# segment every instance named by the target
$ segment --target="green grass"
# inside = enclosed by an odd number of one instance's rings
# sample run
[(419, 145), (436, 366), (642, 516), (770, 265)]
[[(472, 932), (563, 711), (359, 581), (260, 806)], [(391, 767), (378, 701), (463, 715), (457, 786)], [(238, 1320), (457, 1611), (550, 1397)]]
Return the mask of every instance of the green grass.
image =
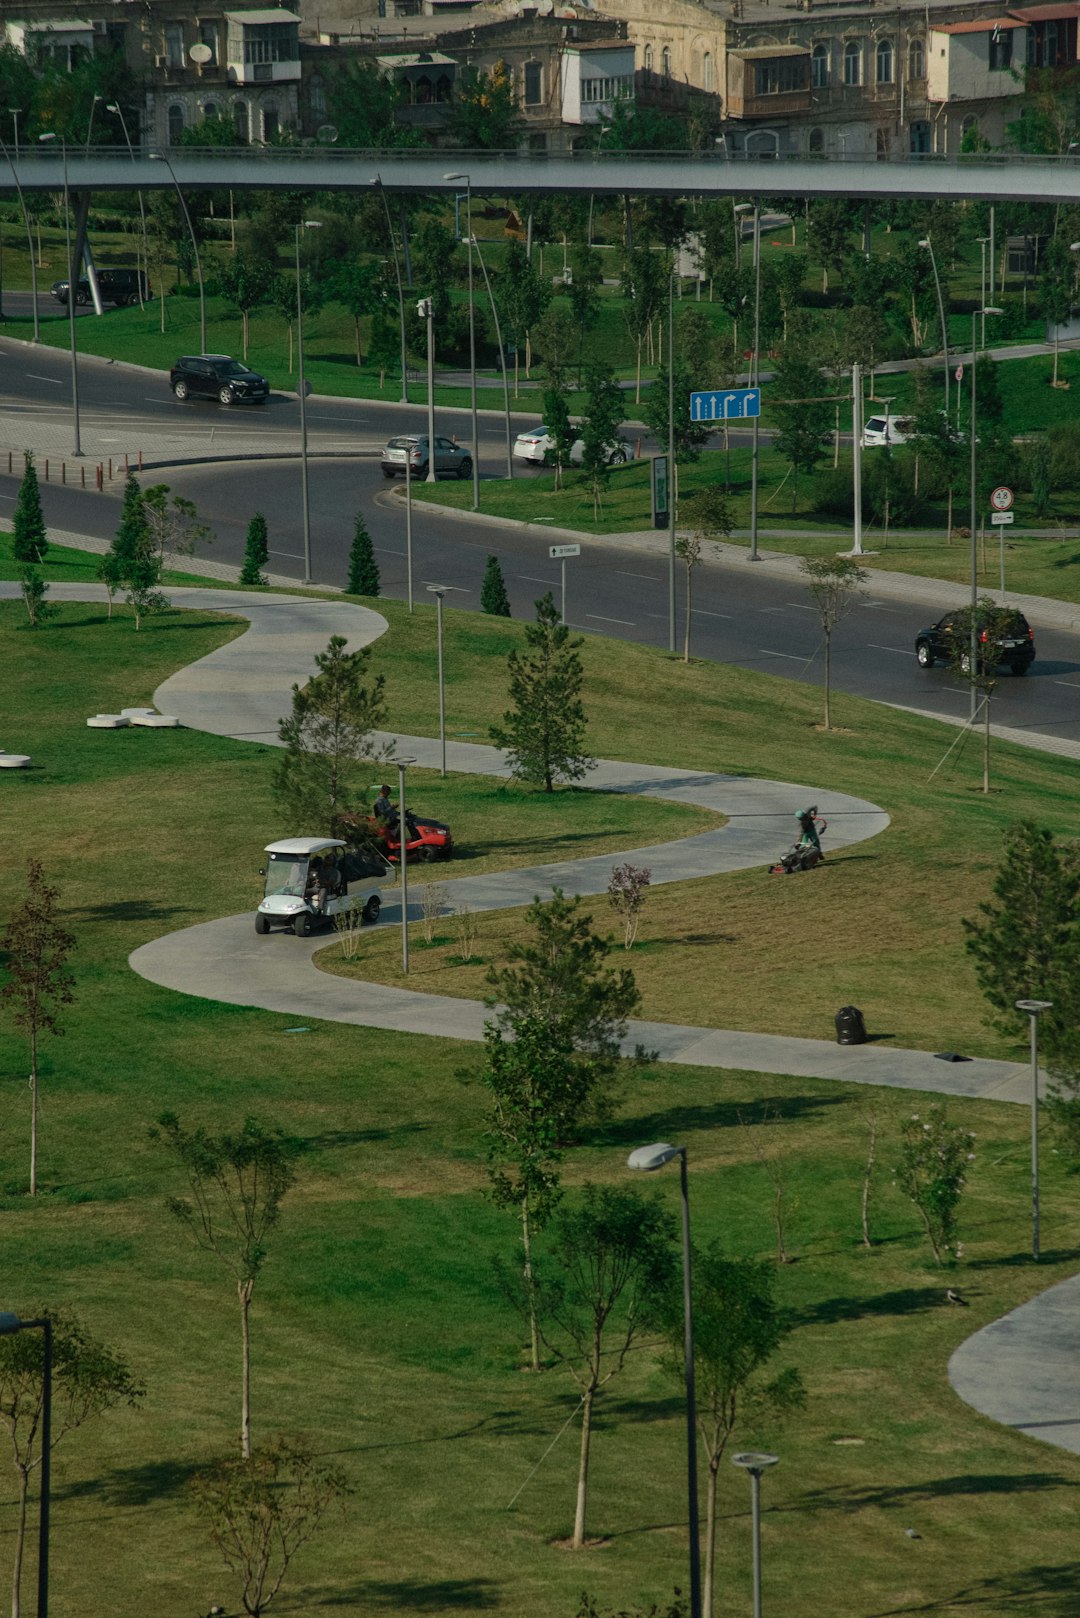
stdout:
[[(0, 1179), (7, 1308), (66, 1302), (126, 1354), (149, 1387), (144, 1410), (117, 1414), (63, 1441), (54, 1471), (53, 1610), (62, 1618), (139, 1609), (172, 1618), (235, 1602), (234, 1588), (185, 1497), (190, 1469), (236, 1442), (239, 1336), (231, 1282), (170, 1221), (163, 1199), (179, 1190), (145, 1131), (163, 1108), (218, 1129), (253, 1113), (296, 1132), (307, 1148), (254, 1301), (255, 1442), (276, 1431), (305, 1432), (344, 1467), (357, 1488), (345, 1515), (298, 1557), (281, 1612), (480, 1613), (570, 1618), (585, 1587), (607, 1608), (665, 1599), (685, 1578), (684, 1436), (680, 1395), (648, 1344), (603, 1398), (595, 1444), (589, 1529), (604, 1545), (577, 1557), (554, 1545), (571, 1526), (576, 1443), (572, 1429), (542, 1458), (576, 1401), (566, 1375), (522, 1375), (519, 1334), (490, 1275), (491, 1253), (514, 1254), (513, 1225), (484, 1199), (483, 1089), (475, 1082), (477, 1051), (445, 1041), (313, 1022), (180, 997), (134, 976), (126, 955), (145, 938), (253, 904), (258, 850), (276, 824), (267, 787), (272, 751), (190, 732), (88, 733), (82, 709), (145, 701), (162, 677), (234, 630), (214, 615), (163, 616), (140, 632), (79, 607), (36, 636), (0, 607), (0, 688), (17, 694), (18, 739), (43, 768), (0, 781), (5, 909), (25, 850), (43, 858), (76, 936), (77, 998), (45, 1052), (41, 1198), (26, 1200), (26, 1096), (22, 1082), (0, 1088)], [(1077, 1267), (1074, 1188), (1049, 1152), (1044, 1180), (1044, 1264), (1024, 1263), (1028, 1210), (1024, 1110), (956, 1101), (949, 1111), (979, 1132), (964, 1220), (966, 1311), (950, 1309), (914, 1216), (890, 1184), (898, 1119), (923, 1099), (809, 1081), (663, 1067), (628, 1080), (617, 1120), (566, 1156), (566, 1184), (622, 1179), (627, 1151), (645, 1139), (674, 1138), (690, 1148), (695, 1238), (722, 1237), (730, 1253), (770, 1254), (770, 1194), (749, 1121), (768, 1100), (782, 1113), (773, 1143), (789, 1157), (792, 1264), (778, 1271), (778, 1289), (797, 1326), (783, 1359), (801, 1367), (810, 1404), (785, 1430), (745, 1426), (739, 1441), (782, 1453), (764, 1491), (767, 1600), (773, 1611), (853, 1618), (900, 1611), (1072, 1614), (1078, 1459), (981, 1420), (949, 1392), (947, 1357), (966, 1334)], [(711, 884), (712, 928), (734, 935), (705, 966), (696, 938), (669, 940), (701, 1001), (741, 1003), (750, 977), (729, 978), (745, 951), (756, 952), (762, 1017), (774, 1027), (793, 996), (810, 1021), (871, 984), (864, 941), (895, 925), (908, 967), (870, 1014), (915, 1013), (929, 988), (974, 1024), (979, 1008), (952, 918), (985, 894), (1004, 824), (1025, 812), (1076, 835), (1075, 767), (1001, 747), (995, 795), (974, 795), (972, 760), (929, 789), (923, 779), (953, 735), (942, 727), (850, 700), (836, 704), (844, 732), (821, 734), (814, 691), (632, 647), (588, 642), (586, 698), (596, 751), (695, 768), (782, 775), (873, 796), (895, 815), (893, 830), (802, 883), (751, 873)], [(482, 730), (502, 705), (504, 654), (521, 627), (451, 611), (446, 622), (452, 729)], [(432, 733), (433, 613), (380, 602), (392, 631), (376, 650), (397, 727)], [(722, 1467), (718, 1611), (748, 1608), (750, 1548), (746, 1478)], [(872, 1252), (858, 1246), (858, 1202), (868, 1101), (883, 1114)], [(0, 1065), (13, 1080), (26, 1070), (22, 1043), (0, 1024)], [(497, 798), (477, 799), (485, 824), (461, 826), (465, 841), (491, 847)], [(676, 1208), (678, 1179), (661, 1175), (649, 1189)], [(10, 1530), (13, 1488), (0, 1485), (0, 1527)], [(9, 1566), (10, 1531), (0, 1536), (0, 1568)]]

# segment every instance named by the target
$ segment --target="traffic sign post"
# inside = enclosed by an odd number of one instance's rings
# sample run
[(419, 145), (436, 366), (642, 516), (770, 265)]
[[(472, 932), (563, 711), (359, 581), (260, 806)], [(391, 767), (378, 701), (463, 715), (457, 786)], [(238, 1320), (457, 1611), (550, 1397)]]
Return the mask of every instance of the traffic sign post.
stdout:
[(695, 422), (738, 419), (753, 419), (761, 416), (761, 392), (759, 388), (690, 392), (690, 419)]
[(1014, 502), (1014, 495), (1012, 489), (1006, 486), (998, 486), (991, 492), (990, 501), (993, 512), (1002, 513), (1010, 511)]
[(1011, 525), (1014, 521), (1014, 513), (1011, 511), (992, 510), (990, 521), (993, 526), (998, 526)]
[(561, 560), (561, 625), (566, 626), (566, 613), (567, 579), (566, 562), (567, 558), (581, 556), (581, 544), (571, 543), (572, 544), (555, 545), (549, 546), (549, 558)]
[(668, 457), (664, 455), (656, 455), (651, 458), (651, 477), (653, 520), (653, 529), (664, 529), (668, 527), (668, 504), (669, 496)]

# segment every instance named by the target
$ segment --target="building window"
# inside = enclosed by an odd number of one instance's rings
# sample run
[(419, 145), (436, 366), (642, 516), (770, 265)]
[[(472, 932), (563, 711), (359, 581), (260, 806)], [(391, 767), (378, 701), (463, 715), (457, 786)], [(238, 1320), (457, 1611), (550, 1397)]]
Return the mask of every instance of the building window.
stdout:
[(279, 131), (279, 117), (277, 105), (273, 103), (268, 103), (263, 106), (261, 113), (262, 131), (262, 141), (271, 141)]
[(755, 96), (783, 94), (806, 89), (806, 60), (803, 56), (754, 63), (754, 92)]
[(664, 78), (671, 78), (671, 55), (670, 48), (666, 46), (662, 49), (661, 58), (661, 73)]
[(844, 47), (843, 68), (843, 78), (845, 86), (860, 86), (862, 81), (862, 51), (860, 43), (855, 40), (849, 40)]
[(647, 44), (644, 49), (644, 67), (646, 71), (651, 73), (653, 70), (653, 63), (654, 59), (653, 52), (653, 48), (651, 44)]
[(876, 82), (880, 85), (887, 85), (893, 83), (894, 75), (894, 57), (892, 41), (888, 39), (882, 39), (877, 42), (876, 53)]
[(1059, 66), (1058, 53), (1058, 25), (1056, 21), (1051, 19), (1046, 21), (1043, 25), (1042, 47), (1040, 65), (1045, 68), (1053, 68)]
[(171, 23), (166, 26), (165, 33), (165, 49), (166, 65), (171, 68), (182, 67), (184, 62), (184, 52), (183, 25), (179, 23)]
[(705, 52), (703, 59), (703, 86), (706, 92), (712, 93), (714, 89), (714, 79), (713, 58), (711, 52)]
[(930, 153), (931, 147), (931, 131), (929, 121), (919, 120), (911, 124), (909, 134), (909, 150), (912, 155), (926, 155)]
[(811, 80), (813, 88), (822, 89), (827, 87), (829, 78), (829, 48), (826, 44), (820, 43), (814, 46), (811, 55)]
[(203, 108), (203, 116), (204, 120), (216, 120), (219, 116), (219, 109), (216, 103), (212, 102), (207, 102)]
[(812, 155), (821, 155), (824, 151), (824, 131), (820, 128), (814, 128), (809, 131), (808, 144), (808, 152)]
[(298, 59), (298, 38), (296, 26), (289, 24), (271, 24), (258, 27), (249, 27), (244, 29), (244, 59), (246, 64), (261, 64), (277, 62), (293, 61)]
[(233, 116), (237, 139), (240, 144), (246, 144), (249, 137), (249, 121), (247, 104), (241, 99), (233, 103)]
[(524, 102), (526, 106), (536, 106), (542, 104), (542, 64), (537, 61), (527, 61), (524, 66)]
[(618, 76), (620, 77), (582, 78), (581, 87), (582, 102), (594, 104), (632, 98), (633, 92), (633, 76)]
[(529, 135), (528, 140), (528, 152), (538, 155), (546, 155), (547, 149), (547, 135), (543, 132), (537, 132)]
[(217, 64), (218, 35), (217, 25), (210, 23), (202, 23), (199, 28), (199, 41), (209, 49), (211, 54), (206, 66), (212, 66)]
[(174, 145), (180, 142), (185, 126), (185, 114), (182, 105), (175, 104), (168, 107), (168, 140), (170, 145)]
[(760, 130), (747, 136), (745, 149), (747, 157), (756, 157), (760, 159), (774, 160), (779, 158), (779, 134), (772, 130)]
[(889, 132), (887, 128), (878, 127), (875, 132), (876, 142), (876, 160), (881, 161), (887, 161), (889, 156)]
[(310, 111), (313, 118), (320, 121), (325, 119), (327, 110), (326, 87), (323, 78), (317, 74), (312, 76), (308, 83), (308, 94)]
[(449, 76), (443, 74), (437, 79), (435, 87), (435, 98), (438, 103), (449, 103), (452, 99), (452, 82)]
[(1012, 59), (1012, 30), (995, 27), (989, 36), (989, 71), (1007, 71), (1011, 69)]
[(908, 59), (908, 80), (920, 80), (924, 78), (926, 70), (925, 59), (925, 46), (923, 40), (919, 38), (914, 38), (909, 42)]

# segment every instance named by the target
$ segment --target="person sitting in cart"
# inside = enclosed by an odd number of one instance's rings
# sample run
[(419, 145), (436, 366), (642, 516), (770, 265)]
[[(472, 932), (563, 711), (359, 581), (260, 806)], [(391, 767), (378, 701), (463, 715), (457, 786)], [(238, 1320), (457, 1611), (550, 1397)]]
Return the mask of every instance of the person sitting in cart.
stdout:
[(380, 822), (388, 823), (396, 817), (391, 797), (391, 787), (387, 784), (383, 784), (373, 806), (373, 817)]

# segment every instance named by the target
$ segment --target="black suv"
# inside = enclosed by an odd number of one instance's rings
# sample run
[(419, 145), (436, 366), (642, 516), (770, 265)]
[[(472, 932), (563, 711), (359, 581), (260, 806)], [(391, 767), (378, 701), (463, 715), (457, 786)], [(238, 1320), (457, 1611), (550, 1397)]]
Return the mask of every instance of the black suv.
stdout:
[[(151, 297), (151, 289), (148, 279), (135, 268), (118, 267), (97, 269), (96, 276), (100, 295), (103, 303), (110, 303), (119, 307), (133, 305), (139, 302), (140, 282), (144, 301)], [(75, 300), (76, 306), (85, 306), (90, 300), (90, 287), (88, 279), (82, 278), (76, 283)], [(65, 278), (54, 282), (51, 288), (52, 295), (60, 303), (66, 305), (69, 297), (69, 280)]]
[(170, 385), (176, 398), (182, 400), (197, 396), (212, 397), (227, 406), (237, 403), (265, 404), (270, 390), (267, 379), (239, 361), (223, 354), (180, 357), (170, 371)]
[[(936, 661), (953, 663), (958, 655), (965, 664), (967, 660), (964, 649), (970, 647), (971, 633), (971, 608), (965, 607), (948, 614), (933, 625), (919, 632), (915, 643), (916, 657), (921, 668), (930, 669)], [(1002, 625), (1003, 632), (995, 636), (998, 655), (995, 661), (1008, 666), (1014, 675), (1024, 675), (1036, 657), (1033, 633), (1024, 615), (1018, 611), (1009, 609)], [(986, 648), (989, 637), (981, 615), (976, 615), (976, 631), (980, 644)]]

